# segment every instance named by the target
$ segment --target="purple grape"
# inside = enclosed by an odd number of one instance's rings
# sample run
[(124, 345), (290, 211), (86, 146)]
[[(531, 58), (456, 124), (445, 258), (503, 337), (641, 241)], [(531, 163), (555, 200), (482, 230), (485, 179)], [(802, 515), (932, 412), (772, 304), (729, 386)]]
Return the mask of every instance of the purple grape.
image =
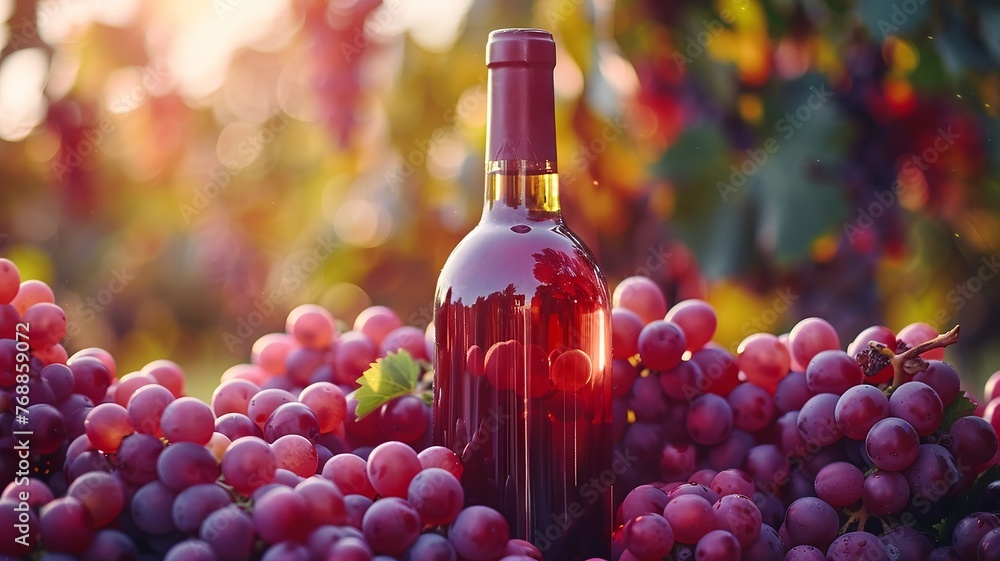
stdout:
[(283, 403), (273, 411), (264, 424), (263, 431), (264, 438), (267, 442), (272, 443), (282, 436), (293, 434), (301, 436), (307, 439), (314, 445), (320, 433), (319, 428), (319, 422), (315, 414), (304, 404), (297, 402)]
[(836, 538), (827, 551), (827, 561), (891, 561), (886, 546), (875, 536), (867, 532), (859, 531), (844, 534)]
[(248, 495), (258, 488), (273, 481), (277, 468), (276, 458), (269, 444), (258, 437), (248, 436), (233, 441), (224, 453), (221, 463), (221, 471), (227, 484), (231, 485), (237, 492)]
[(756, 540), (748, 546), (743, 548), (741, 561), (774, 561), (782, 558), (785, 553), (785, 549), (777, 532), (774, 528), (769, 525), (763, 525), (759, 534)]
[(209, 441), (214, 431), (215, 416), (210, 407), (198, 399), (191, 397), (181, 397), (167, 404), (163, 411), (160, 422), (164, 437), (171, 443), (188, 442), (203, 446)]
[(220, 561), (240, 561), (250, 558), (256, 539), (256, 532), (252, 518), (236, 505), (230, 504), (210, 513), (201, 524), (198, 534), (201, 539), (208, 543)]
[(721, 443), (710, 448), (707, 455), (708, 466), (721, 472), (722, 471), (733, 466), (738, 466), (742, 464), (747, 454), (756, 444), (753, 436), (741, 430), (734, 429), (728, 438)]
[(835, 418), (837, 425), (844, 434), (850, 438), (857, 440), (864, 440), (872, 426), (879, 421), (889, 416), (889, 401), (883, 392), (874, 386), (863, 384), (852, 387), (845, 391), (838, 400), (835, 410)]
[(906, 420), (916, 431), (919, 436), (929, 436), (937, 430), (943, 419), (943, 404), (936, 392), (929, 385), (916, 381), (912, 381), (903, 384), (893, 392), (889, 399), (890, 415)]
[(741, 495), (752, 496), (755, 490), (755, 486), (751, 477), (741, 470), (730, 468), (717, 473), (710, 486), (713, 490), (721, 496), (732, 495)]
[(805, 497), (797, 500), (790, 504), (787, 510), (784, 524), (789, 538), (788, 546), (802, 545), (811, 545), (820, 549), (827, 549), (838, 534), (840, 524), (838, 515), (834, 508), (825, 502), (815, 497)]
[(755, 432), (763, 429), (772, 423), (775, 413), (774, 399), (771, 393), (764, 388), (755, 384), (747, 382), (739, 385), (731, 391), (726, 398), (732, 410), (734, 427), (749, 432)]
[(67, 490), (66, 496), (72, 497), (80, 501), (88, 512), (92, 523), (95, 528), (100, 528), (109, 524), (117, 518), (125, 506), (125, 489), (120, 479), (114, 475), (102, 472), (89, 472), (75, 479)]
[(405, 498), (412, 480), (422, 469), (417, 453), (409, 446), (400, 442), (390, 441), (379, 445), (371, 452), (367, 464), (367, 475), (372, 485), (378, 493), (384, 497), (392, 497)]
[(176, 530), (172, 520), (172, 504), (176, 496), (172, 490), (160, 481), (156, 480), (146, 484), (139, 488), (132, 497), (131, 506), (131, 515), (137, 526), (144, 532), (155, 535), (166, 535)]
[[(15, 559), (28, 559), (31, 551), (39, 541), (39, 523), (35, 510), (29, 507), (25, 512), (20, 500), (4, 499), (0, 501), (0, 544), (0, 558)], [(75, 559), (70, 555), (71, 560)]]
[(949, 450), (960, 463), (967, 468), (975, 467), (987, 462), (995, 456), (999, 445), (997, 435), (991, 424), (981, 417), (968, 416), (956, 419), (949, 430), (952, 440)]
[(112, 560), (121, 561), (139, 559), (139, 550), (134, 541), (126, 534), (119, 530), (103, 529), (96, 532), (90, 545), (81, 557), (81, 561), (103, 561)]
[(163, 561), (217, 561), (217, 557), (212, 549), (206, 542), (196, 539), (189, 539), (180, 542), (171, 547), (163, 559)]
[(909, 484), (910, 493), (913, 497), (935, 502), (943, 498), (959, 480), (960, 475), (949, 452), (940, 445), (932, 444), (923, 444), (919, 446), (917, 457), (913, 463), (901, 472)]
[(937, 360), (928, 360), (926, 370), (919, 372), (913, 377), (913, 381), (921, 382), (926, 384), (935, 390), (941, 400), (944, 407), (948, 406), (961, 394), (961, 381), (959, 375), (955, 369), (947, 363)]
[(363, 519), (364, 515), (373, 503), (372, 499), (361, 495), (349, 494), (344, 497), (344, 505), (347, 525), (358, 529), (362, 529)]
[(836, 462), (827, 465), (819, 470), (814, 480), (814, 488), (818, 497), (832, 506), (838, 508), (850, 506), (862, 498), (862, 494), (865, 478), (861, 470), (851, 463), (845, 462)]
[(430, 533), (426, 533), (420, 535), (417, 539), (410, 547), (403, 558), (405, 561), (456, 561), (457, 557), (454, 549), (450, 542), (444, 537), (438, 534)]
[(84, 504), (75, 498), (71, 497), (62, 497), (49, 502), (39, 512), (38, 528), (40, 529), (41, 539), (49, 551), (78, 555), (83, 553), (89, 546), (94, 536), (91, 517)]
[(1000, 528), (996, 528), (986, 533), (981, 540), (978, 547), (978, 561), (1000, 561)]
[(373, 561), (373, 555), (371, 549), (364, 540), (354, 537), (346, 537), (337, 541), (330, 549), (327, 555), (326, 559), (335, 559), (339, 561)]
[(933, 545), (930, 539), (925, 535), (911, 526), (904, 525), (900, 525), (884, 533), (880, 538), (886, 545), (892, 545), (899, 549), (902, 559), (909, 561), (927, 561), (933, 549)]
[(660, 473), (663, 478), (669, 480), (685, 480), (695, 470), (697, 457), (697, 452), (696, 447), (693, 443), (683, 442), (676, 443), (668, 443), (664, 445), (660, 455)]
[(157, 461), (157, 475), (162, 482), (174, 491), (178, 492), (194, 485), (215, 482), (219, 475), (219, 464), (213, 453), (203, 446), (190, 442), (177, 442), (168, 446), (161, 452)]
[(712, 504), (700, 496), (690, 494), (678, 496), (670, 500), (664, 509), (663, 516), (669, 523), (674, 532), (674, 537), (677, 542), (694, 545), (707, 533), (717, 529), (717, 525)]
[(825, 350), (816, 354), (808, 364), (805, 375), (808, 389), (814, 394), (829, 393), (840, 395), (849, 389), (863, 383), (864, 375), (856, 360), (845, 352), (838, 350)]
[(840, 396), (832, 393), (822, 393), (814, 396), (805, 403), (799, 413), (797, 421), (797, 427), (802, 437), (808, 445), (816, 447), (828, 446), (839, 440), (843, 434), (837, 424), (835, 417), (835, 409)]
[(868, 433), (865, 442), (865, 449), (873, 464), (879, 468), (888, 471), (901, 471), (913, 463), (919, 452), (919, 438), (916, 432), (910, 424), (904, 420), (894, 417), (890, 417), (877, 422)]
[(625, 545), (628, 551), (641, 559), (660, 559), (668, 555), (674, 546), (674, 534), (670, 524), (661, 516), (657, 514), (643, 514), (636, 518), (629, 520), (623, 529)]
[(661, 514), (668, 501), (667, 494), (660, 489), (652, 485), (640, 485), (628, 493), (622, 504), (622, 516), (624, 520), (631, 520), (641, 515), (650, 513)]
[(408, 489), (408, 502), (418, 512), (421, 519), (425, 525), (435, 526), (451, 524), (462, 509), (464, 502), (464, 496), (461, 484), (452, 474), (442, 468), (429, 468), (423, 470), (416, 475), (411, 482)]
[(943, 546), (934, 549), (926, 561), (961, 561), (958, 556), (953, 547), (947, 546)]
[(640, 422), (661, 422), (667, 414), (667, 399), (662, 391), (660, 382), (656, 374), (644, 378), (640, 378), (635, 381), (629, 402), (630, 409), (634, 412), (636, 420)]
[(223, 488), (213, 483), (193, 485), (180, 492), (176, 497), (172, 506), (172, 520), (176, 528), (181, 531), (196, 536), (203, 522), (208, 515), (232, 503), (230, 496)]
[(732, 534), (724, 530), (713, 530), (704, 535), (698, 542), (695, 549), (695, 558), (699, 561), (740, 561), (742, 554), (742, 549), (736, 537)]
[(742, 547), (749, 546), (759, 535), (762, 523), (760, 510), (748, 496), (742, 495), (726, 495), (719, 499), (713, 506), (716, 522), (719, 529), (728, 531), (734, 535)]
[(616, 358), (612, 363), (612, 398), (621, 398), (627, 396), (632, 388), (633, 384), (639, 377), (639, 369), (631, 364), (628, 360)]
[(128, 413), (136, 432), (154, 436), (158, 438), (163, 436), (161, 421), (163, 413), (168, 405), (175, 400), (174, 396), (166, 387), (151, 384), (140, 388), (131, 396), (127, 405)]
[(643, 364), (656, 371), (664, 371), (669, 370), (681, 363), (681, 358), (686, 349), (686, 339), (684, 333), (677, 324), (660, 319), (656, 319), (647, 323), (640, 332), (638, 341), (639, 351)]
[(303, 541), (312, 530), (308, 519), (309, 507), (305, 500), (291, 489), (284, 487), (278, 487), (265, 493), (256, 501), (252, 514), (252, 519), (262, 539), (267, 543), (272, 545), (286, 540)]
[(135, 433), (124, 438), (117, 453), (116, 465), (119, 475), (123, 481), (131, 485), (139, 486), (154, 481), (157, 477), (156, 468), (159, 457), (165, 447), (158, 438), (147, 434)]
[(789, 478), (790, 468), (788, 461), (778, 448), (772, 444), (764, 444), (756, 446), (749, 450), (744, 460), (742, 469), (752, 478), (757, 485), (770, 491), (776, 492), (778, 488), (785, 484)]
[(670, 370), (661, 372), (658, 377), (664, 394), (672, 399), (680, 401), (689, 401), (694, 397), (701, 394), (700, 388), (704, 387), (703, 374), (698, 363), (689, 360), (682, 362)]
[(789, 372), (778, 384), (774, 393), (774, 397), (776, 410), (780, 413), (785, 413), (800, 410), (805, 403), (815, 394), (808, 389), (807, 381), (804, 372)]
[(714, 394), (705, 394), (695, 399), (691, 404), (688, 410), (687, 425), (687, 431), (693, 441), (704, 446), (711, 446), (723, 442), (729, 435), (733, 427), (733, 413), (726, 399)]
[(238, 413), (227, 413), (217, 418), (215, 422), (215, 431), (224, 435), (232, 441), (245, 436), (254, 436), (259, 438), (263, 438), (263, 431), (245, 415)]
[(877, 470), (865, 479), (862, 494), (864, 505), (871, 513), (877, 516), (886, 516), (898, 513), (906, 507), (910, 497), (910, 491), (905, 477), (901, 473)]
[(505, 518), (496, 510), (483, 506), (469, 506), (461, 512), (451, 526), (448, 533), (448, 538), (457, 553), (460, 557), (469, 561), (486, 561), (502, 557), (510, 536), (509, 526)]
[(820, 549), (807, 545), (800, 545), (792, 548), (785, 554), (784, 561), (825, 561), (826, 557)]

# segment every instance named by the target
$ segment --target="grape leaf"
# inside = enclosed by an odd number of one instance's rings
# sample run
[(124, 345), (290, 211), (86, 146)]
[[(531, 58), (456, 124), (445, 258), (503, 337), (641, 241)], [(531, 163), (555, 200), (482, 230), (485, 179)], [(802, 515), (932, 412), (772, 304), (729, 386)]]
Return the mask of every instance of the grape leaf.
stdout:
[(977, 404), (962, 393), (945, 409), (943, 419), (939, 430), (943, 433), (949, 432), (953, 423), (960, 418), (971, 415), (974, 415)]
[(405, 349), (394, 353), (390, 352), (384, 357), (380, 358), (368, 368), (357, 381), (362, 386), (352, 394), (358, 404), (356, 410), (357, 419), (360, 420), (394, 398), (411, 393), (415, 390), (420, 373), (420, 366)]

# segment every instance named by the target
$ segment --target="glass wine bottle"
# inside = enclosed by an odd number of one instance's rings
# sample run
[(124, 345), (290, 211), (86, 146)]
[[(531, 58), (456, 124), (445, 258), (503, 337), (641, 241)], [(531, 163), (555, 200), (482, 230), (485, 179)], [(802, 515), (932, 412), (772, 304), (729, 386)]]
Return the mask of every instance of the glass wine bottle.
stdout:
[(590, 251), (565, 224), (560, 211), (556, 157), (553, 80), (555, 46), (550, 32), (533, 29), (508, 29), (491, 32), (487, 48), (488, 92), (485, 199), (481, 221), (456, 247), (441, 272), (435, 296), (435, 382), (434, 441), (455, 451), (464, 461), (463, 483), (468, 504), (484, 504), (503, 512), (511, 526), (512, 536), (533, 541), (550, 561), (573, 561), (609, 555), (612, 519), (611, 406), (610, 300), (606, 282)]

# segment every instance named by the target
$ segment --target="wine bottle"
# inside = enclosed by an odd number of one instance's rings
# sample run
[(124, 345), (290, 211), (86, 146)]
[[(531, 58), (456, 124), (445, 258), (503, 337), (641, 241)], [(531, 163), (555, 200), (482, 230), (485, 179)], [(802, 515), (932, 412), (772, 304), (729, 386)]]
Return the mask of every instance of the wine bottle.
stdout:
[(550, 32), (534, 29), (505, 29), (491, 32), (487, 47), (488, 93), (485, 198), (481, 220), (453, 251), (442, 270), (435, 294), (435, 401), (433, 422), (435, 443), (454, 450), (464, 462), (463, 484), (468, 502), (497, 508), (509, 520), (512, 536), (534, 542), (549, 561), (572, 561), (610, 555), (613, 483), (617, 475), (611, 468), (611, 402), (610, 299), (606, 282), (589, 249), (564, 223), (560, 210), (556, 157), (553, 78), (556, 48)]

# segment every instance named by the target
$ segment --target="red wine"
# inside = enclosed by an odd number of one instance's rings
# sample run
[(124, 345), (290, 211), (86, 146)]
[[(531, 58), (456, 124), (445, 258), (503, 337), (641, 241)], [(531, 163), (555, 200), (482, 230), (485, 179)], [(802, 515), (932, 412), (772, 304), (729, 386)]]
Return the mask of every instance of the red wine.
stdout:
[(612, 511), (611, 488), (617, 475), (611, 467), (611, 404), (610, 300), (606, 283), (589, 249), (565, 226), (560, 212), (556, 169), (552, 77), (556, 49), (549, 32), (520, 29), (493, 31), (488, 48), (489, 106), (485, 204), (481, 221), (455, 249), (441, 272), (436, 294), (434, 323), (436, 332), (434, 434), (436, 443), (453, 449), (464, 461), (463, 483), (468, 503), (492, 506), (507, 516), (513, 536), (535, 542), (550, 561), (571, 561), (610, 555)]

